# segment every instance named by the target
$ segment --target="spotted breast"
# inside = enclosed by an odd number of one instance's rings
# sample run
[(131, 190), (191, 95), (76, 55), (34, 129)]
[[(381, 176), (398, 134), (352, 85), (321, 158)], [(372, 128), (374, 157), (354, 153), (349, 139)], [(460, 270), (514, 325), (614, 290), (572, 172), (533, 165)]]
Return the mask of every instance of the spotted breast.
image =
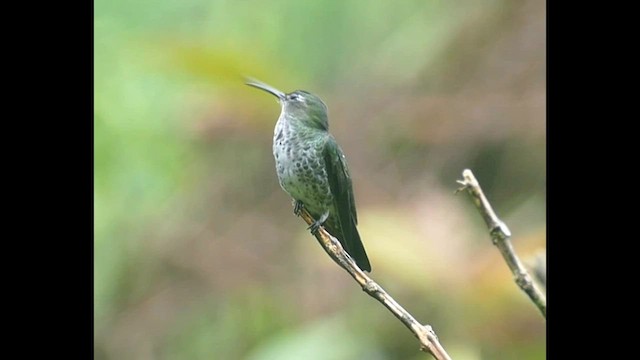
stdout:
[(333, 199), (328, 182), (322, 151), (328, 132), (323, 132), (296, 124), (295, 119), (290, 119), (285, 116), (280, 116), (274, 131), (273, 152), (276, 164), (276, 170), (280, 185), (291, 197), (304, 203), (308, 211), (315, 217), (321, 215), (325, 209), (331, 207)]

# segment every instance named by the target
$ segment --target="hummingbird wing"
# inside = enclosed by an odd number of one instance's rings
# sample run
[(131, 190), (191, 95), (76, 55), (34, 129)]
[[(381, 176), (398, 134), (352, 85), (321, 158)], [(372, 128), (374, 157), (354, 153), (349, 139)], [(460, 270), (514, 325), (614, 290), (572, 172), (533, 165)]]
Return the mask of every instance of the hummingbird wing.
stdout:
[[(329, 135), (325, 144), (323, 153), (330, 189), (333, 196), (333, 208), (336, 214), (333, 214), (336, 219), (335, 223), (336, 229), (327, 229), (339, 239), (347, 252), (351, 255), (362, 270), (371, 271), (371, 267), (363, 245), (356, 227), (357, 223), (357, 217), (353, 192), (351, 179), (343, 152), (333, 137)], [(328, 223), (331, 228), (335, 224)]]

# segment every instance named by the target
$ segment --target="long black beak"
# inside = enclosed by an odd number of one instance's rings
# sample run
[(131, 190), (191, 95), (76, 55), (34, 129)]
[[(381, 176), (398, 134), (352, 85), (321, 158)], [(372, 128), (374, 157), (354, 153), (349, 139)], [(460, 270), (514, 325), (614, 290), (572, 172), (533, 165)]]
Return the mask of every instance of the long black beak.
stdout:
[(279, 90), (269, 85), (254, 79), (248, 78), (246, 78), (246, 84), (253, 87), (266, 91), (272, 94), (277, 97), (281, 101), (285, 100), (285, 98), (286, 94)]

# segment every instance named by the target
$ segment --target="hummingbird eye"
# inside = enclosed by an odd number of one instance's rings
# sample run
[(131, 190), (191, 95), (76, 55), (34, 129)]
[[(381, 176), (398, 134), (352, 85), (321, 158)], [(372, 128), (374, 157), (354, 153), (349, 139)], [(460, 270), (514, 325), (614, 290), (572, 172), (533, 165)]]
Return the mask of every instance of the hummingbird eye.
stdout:
[(303, 98), (299, 95), (294, 93), (295, 94), (291, 94), (287, 97), (291, 100), (297, 101), (302, 99)]

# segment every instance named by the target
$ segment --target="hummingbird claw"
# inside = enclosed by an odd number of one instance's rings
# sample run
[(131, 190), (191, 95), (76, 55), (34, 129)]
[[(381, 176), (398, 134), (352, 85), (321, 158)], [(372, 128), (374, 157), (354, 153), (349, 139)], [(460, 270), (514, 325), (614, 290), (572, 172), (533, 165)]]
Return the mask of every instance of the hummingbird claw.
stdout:
[(294, 215), (299, 216), (300, 216), (301, 212), (304, 207), (304, 205), (301, 201), (297, 200), (294, 200)]
[(311, 234), (315, 236), (319, 230), (319, 229), (324, 223), (327, 219), (329, 215), (329, 212), (325, 212), (321, 217), (321, 218), (315, 221), (306, 229), (310, 230)]

